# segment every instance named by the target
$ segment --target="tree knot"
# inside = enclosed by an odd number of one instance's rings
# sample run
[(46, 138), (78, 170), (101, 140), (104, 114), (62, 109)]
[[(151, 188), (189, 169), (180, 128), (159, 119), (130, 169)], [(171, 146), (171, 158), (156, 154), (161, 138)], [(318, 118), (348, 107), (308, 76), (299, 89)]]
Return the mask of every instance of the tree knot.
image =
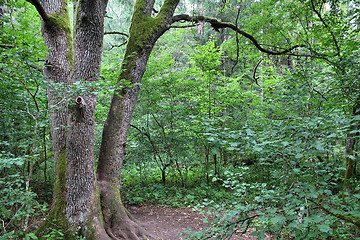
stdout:
[(79, 109), (80, 107), (80, 109), (83, 108), (86, 104), (84, 98), (80, 96), (78, 96), (75, 100), (76, 103)]

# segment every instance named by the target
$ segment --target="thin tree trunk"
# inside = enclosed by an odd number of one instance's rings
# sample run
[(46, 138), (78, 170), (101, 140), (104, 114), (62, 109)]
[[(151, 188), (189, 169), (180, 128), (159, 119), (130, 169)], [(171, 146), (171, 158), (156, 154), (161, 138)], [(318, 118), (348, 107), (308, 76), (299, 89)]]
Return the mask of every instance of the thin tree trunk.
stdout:
[[(360, 136), (359, 135), (358, 133), (351, 133), (351, 131), (358, 130), (359, 130), (359, 125), (357, 124), (352, 123), (352, 124), (349, 130), (350, 132), (347, 136), (348, 138), (346, 142), (346, 146), (345, 153), (346, 157), (345, 161), (346, 161), (345, 181), (344, 186), (346, 191), (351, 192), (352, 192), (353, 188), (351, 184), (351, 180), (355, 179), (356, 173), (356, 156), (354, 153), (354, 148), (357, 141), (356, 137)], [(354, 117), (360, 115), (360, 97), (356, 99), (357, 102), (353, 109), (353, 113), (352, 114)]]

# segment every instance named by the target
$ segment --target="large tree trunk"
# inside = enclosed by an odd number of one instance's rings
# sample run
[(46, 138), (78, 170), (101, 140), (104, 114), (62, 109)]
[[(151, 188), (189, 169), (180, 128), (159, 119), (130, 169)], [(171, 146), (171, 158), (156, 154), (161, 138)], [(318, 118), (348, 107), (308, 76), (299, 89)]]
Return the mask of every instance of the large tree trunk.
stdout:
[[(96, 97), (89, 88), (83, 96), (72, 96), (70, 103), (71, 105), (71, 110), (68, 122), (68, 131), (66, 145), (66, 157), (67, 161), (66, 176), (66, 187), (67, 193), (66, 204), (66, 215), (71, 224), (74, 229), (79, 229), (80, 234), (85, 236), (89, 239), (94, 237), (104, 239), (108, 238), (101, 223), (102, 219), (100, 204), (99, 194), (96, 182), (94, 168), (94, 137)], [(72, 81), (87, 83), (99, 80), (99, 76), (103, 43), (104, 25), (104, 19), (107, 0), (102, 0), (88, 1), (84, 0), (82, 1), (74, 2), (76, 11), (74, 22), (74, 43), (75, 63)]]
[(69, 26), (61, 28), (55, 18), (50, 17), (56, 15), (65, 21), (70, 22), (67, 12), (67, 6), (64, 6), (61, 1), (45, 1), (41, 3), (44, 11), (40, 14), (42, 18), (42, 33), (45, 44), (49, 49), (47, 55), (46, 64), (43, 72), (45, 77), (49, 81), (49, 85), (47, 93), (50, 112), (50, 131), (53, 145), (55, 168), (55, 173), (53, 199), (53, 203), (51, 211), (46, 221), (37, 231), (40, 236), (46, 234), (49, 227), (55, 225), (62, 229), (70, 228), (70, 224), (65, 217), (66, 200), (63, 193), (66, 191), (65, 183), (66, 159), (66, 131), (68, 111), (66, 102), (67, 96), (64, 92), (60, 91), (60, 87), (70, 84), (74, 66), (73, 61), (72, 38)]
[[(84, 236), (88, 239), (110, 239), (102, 226), (102, 215), (100, 207), (99, 192), (95, 179), (94, 166), (94, 130), (96, 97), (90, 92), (82, 96), (65, 94), (69, 86), (76, 81), (89, 82), (98, 80), (100, 68), (103, 37), (103, 25), (106, 5), (106, 1), (99, 0), (95, 1), (79, 1), (77, 7), (74, 32), (75, 44), (73, 44), (67, 1), (55, 0), (41, 2), (31, 1), (36, 7), (42, 17), (42, 31), (45, 44), (49, 48), (44, 75), (50, 83), (48, 94), (50, 111), (50, 127), (54, 150), (55, 168), (55, 180), (53, 206), (45, 222), (37, 232), (40, 237), (47, 234), (53, 229), (57, 229), (64, 234), (65, 239), (71, 239), (78, 235)], [(60, 84), (63, 84), (64, 89), (60, 89)]]
[(159, 13), (156, 17), (151, 17), (151, 14), (155, 0), (148, 0), (146, 1), (136, 1), (131, 24), (129, 37), (121, 73), (118, 82), (121, 83), (124, 79), (132, 83), (122, 89), (116, 90), (113, 96), (109, 113), (104, 126), (97, 173), (99, 185), (101, 192), (101, 200), (105, 223), (108, 234), (117, 236), (126, 239), (136, 239), (148, 237), (147, 235), (126, 210), (121, 202), (120, 193), (121, 170), (128, 133), (132, 116), (139, 93), (141, 80), (146, 69), (146, 65), (151, 52), (157, 40), (165, 31), (169, 29), (172, 20), (171, 18), (179, 0), (166, 0), (163, 5)]
[(63, 233), (65, 239), (72, 239), (78, 235), (83, 236), (87, 239), (132, 239), (149, 238), (148, 234), (139, 226), (122, 205), (120, 195), (120, 181), (122, 161), (130, 123), (139, 92), (139, 84), (145, 71), (149, 56), (157, 39), (171, 26), (171, 18), (179, 0), (166, 0), (163, 5), (157, 17), (153, 18), (151, 14), (155, 0), (136, 1), (124, 63), (122, 67), (123, 71), (119, 78), (119, 82), (125, 80), (132, 83), (125, 88), (117, 90), (113, 97), (109, 114), (104, 127), (103, 137), (97, 174), (97, 183), (94, 170), (94, 131), (96, 96), (89, 91), (82, 95), (68, 94), (64, 91), (60, 91), (57, 83), (61, 83), (65, 88), (78, 81), (86, 83), (98, 80), (101, 60), (104, 17), (107, 0), (87, 0), (73, 1), (74, 7), (74, 28), (73, 35), (75, 39), (73, 44), (67, 1), (58, 0), (44, 0), (40, 2), (36, 0), (29, 0), (37, 9), (42, 19), (42, 30), (44, 41), (49, 50), (47, 57), (47, 63), (44, 74), (51, 84), (48, 91), (49, 105), (52, 110), (50, 114), (50, 121), (56, 167), (53, 205), (45, 223), (37, 230), (38, 236), (42, 237), (54, 229)]

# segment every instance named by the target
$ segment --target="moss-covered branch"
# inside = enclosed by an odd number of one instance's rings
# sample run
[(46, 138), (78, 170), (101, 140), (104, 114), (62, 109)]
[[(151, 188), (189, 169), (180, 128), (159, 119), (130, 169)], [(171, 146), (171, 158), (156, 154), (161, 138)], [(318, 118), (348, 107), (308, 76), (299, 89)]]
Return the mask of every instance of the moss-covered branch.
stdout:
[(172, 17), (173, 23), (182, 21), (189, 22), (197, 23), (200, 22), (207, 22), (217, 31), (222, 28), (229, 28), (249, 39), (254, 44), (256, 48), (262, 52), (272, 55), (282, 55), (290, 53), (293, 50), (300, 47), (304, 47), (304, 45), (296, 45), (284, 50), (280, 51), (273, 51), (263, 48), (255, 38), (251, 35), (238, 28), (235, 24), (228, 22), (223, 22), (215, 18), (213, 18), (205, 16), (190, 16), (186, 14), (180, 14), (182, 15), (177, 15)]
[(177, 6), (179, 2), (179, 0), (165, 0), (158, 14), (159, 17), (171, 18), (172, 17)]
[(349, 223), (354, 224), (360, 231), (360, 219), (357, 217), (353, 215), (348, 215), (337, 213), (332, 212), (332, 211), (325, 207), (324, 206), (321, 202), (320, 204), (316, 199), (309, 198), (310, 201), (312, 202), (322, 210), (328, 214), (333, 216), (346, 222)]

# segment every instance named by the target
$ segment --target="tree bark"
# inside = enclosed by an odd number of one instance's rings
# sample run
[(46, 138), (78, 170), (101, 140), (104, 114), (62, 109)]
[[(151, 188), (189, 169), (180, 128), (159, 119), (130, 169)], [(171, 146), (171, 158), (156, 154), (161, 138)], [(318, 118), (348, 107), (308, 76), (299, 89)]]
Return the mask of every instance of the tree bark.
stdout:
[(88, 83), (99, 80), (100, 67), (102, 50), (104, 18), (107, 0), (83, 0), (73, 1), (74, 7), (74, 32), (71, 32), (70, 18), (66, 1), (58, 0), (27, 0), (35, 6), (42, 20), (42, 32), (45, 44), (49, 49), (44, 74), (51, 84), (48, 90), (49, 105), (52, 110), (50, 114), (51, 119), (50, 124), (56, 168), (53, 206), (44, 224), (38, 229), (37, 234), (40, 238), (46, 235), (54, 229), (63, 233), (65, 239), (73, 239), (78, 235), (83, 236), (87, 239), (138, 239), (150, 237), (125, 209), (121, 201), (120, 194), (121, 167), (130, 123), (139, 92), (139, 85), (144, 74), (149, 56), (157, 40), (170, 26), (173, 14), (179, 0), (166, 0), (157, 16), (151, 18), (151, 14), (155, 0), (140, 0), (136, 1), (130, 30), (130, 34), (119, 83), (125, 79), (130, 85), (115, 91), (108, 116), (104, 128), (97, 175), (97, 182), (94, 170), (94, 130), (96, 97), (89, 88), (85, 94), (68, 94), (69, 86), (76, 82)]
[(42, 20), (42, 32), (45, 44), (49, 49), (44, 74), (50, 83), (48, 91), (49, 104), (51, 109), (50, 118), (50, 127), (54, 150), (55, 168), (55, 175), (54, 198), (52, 208), (44, 224), (38, 229), (37, 234), (40, 238), (55, 229), (63, 233), (66, 239), (73, 239), (78, 235), (83, 236), (87, 239), (137, 239), (150, 237), (130, 215), (123, 206), (120, 196), (120, 187), (122, 160), (130, 123), (139, 92), (139, 85), (146, 68), (147, 61), (156, 41), (164, 32), (170, 28), (171, 19), (179, 0), (166, 0), (157, 16), (151, 18), (151, 14), (155, 0), (136, 1), (130, 30), (130, 34), (121, 74), (118, 82), (125, 80), (132, 83), (123, 89), (116, 90), (113, 97), (108, 117), (104, 127), (102, 143), (97, 174), (98, 178), (97, 182), (94, 170), (94, 130), (96, 97), (89, 88), (85, 94), (68, 94), (68, 87), (75, 82), (87, 83), (97, 81), (99, 77), (102, 50), (104, 18), (107, 0), (86, 0), (74, 1), (74, 32), (71, 32), (70, 18), (66, 1), (58, 0), (27, 0), (35, 6)]
[(35, 5), (42, 19), (42, 33), (45, 44), (49, 49), (47, 56), (47, 62), (44, 72), (44, 76), (50, 83), (48, 91), (49, 106), (51, 110), (50, 115), (50, 127), (54, 150), (55, 168), (55, 177), (54, 196), (52, 208), (45, 222), (36, 233), (41, 237), (56, 229), (63, 233), (66, 239), (73, 239), (78, 235), (83, 236), (87, 239), (110, 239), (104, 230), (100, 206), (99, 191), (96, 183), (94, 169), (94, 129), (96, 96), (89, 91), (82, 96), (70, 95), (66, 91), (71, 84), (77, 81), (90, 82), (98, 80), (100, 68), (103, 37), (103, 25), (106, 5), (106, 1), (102, 0), (77, 2), (77, 7), (74, 32), (75, 42), (73, 42), (71, 29), (70, 18), (66, 1), (56, 0), (40, 1), (32, 0), (31, 3)]
[[(354, 122), (352, 122), (350, 127), (349, 132), (347, 135), (348, 138), (346, 142), (345, 157), (346, 164), (345, 177), (345, 181), (344, 185), (345, 189), (348, 193), (353, 191), (353, 187), (351, 183), (351, 179), (352, 181), (356, 176), (356, 156), (354, 153), (354, 148), (357, 141), (358, 133), (352, 133), (352, 131), (354, 131), (359, 130), (360, 126)], [(352, 116), (355, 117), (360, 115), (360, 98), (359, 96), (356, 100), (356, 104), (353, 108)]]
[(130, 82), (131, 84), (122, 89), (117, 89), (114, 94), (112, 100), (109, 113), (106, 121), (104, 127), (97, 171), (98, 180), (101, 193), (101, 201), (107, 233), (124, 239), (138, 239), (151, 237), (139, 225), (126, 210), (121, 202), (120, 193), (121, 171), (127, 138), (132, 116), (139, 93), (141, 80), (146, 69), (146, 65), (151, 52), (157, 40), (164, 32), (170, 28), (173, 13), (179, 1), (180, 0), (166, 0), (155, 18), (150, 16), (154, 5), (155, 0), (150, 0), (142, 1), (138, 0), (135, 4), (132, 20), (130, 28), (130, 33), (122, 67), (122, 72), (118, 79), (118, 83), (122, 83), (124, 79)]
[(74, 66), (73, 62), (72, 39), (68, 26), (64, 27), (58, 27), (57, 18), (49, 18), (49, 16), (57, 15), (60, 20), (69, 21), (67, 14), (67, 6), (58, 0), (50, 1), (37, 2), (38, 6), (42, 7), (39, 11), (42, 21), (42, 33), (45, 44), (48, 48), (46, 63), (43, 73), (49, 84), (47, 91), (50, 114), (50, 132), (52, 140), (54, 154), (55, 172), (53, 199), (52, 207), (46, 222), (38, 229), (37, 234), (40, 236), (47, 234), (50, 226), (54, 225), (61, 229), (65, 229), (70, 228), (70, 224), (65, 215), (66, 200), (64, 194), (66, 190), (65, 183), (66, 151), (66, 131), (68, 111), (66, 101), (67, 95), (60, 90), (61, 84), (66, 87), (71, 81), (71, 76)]

